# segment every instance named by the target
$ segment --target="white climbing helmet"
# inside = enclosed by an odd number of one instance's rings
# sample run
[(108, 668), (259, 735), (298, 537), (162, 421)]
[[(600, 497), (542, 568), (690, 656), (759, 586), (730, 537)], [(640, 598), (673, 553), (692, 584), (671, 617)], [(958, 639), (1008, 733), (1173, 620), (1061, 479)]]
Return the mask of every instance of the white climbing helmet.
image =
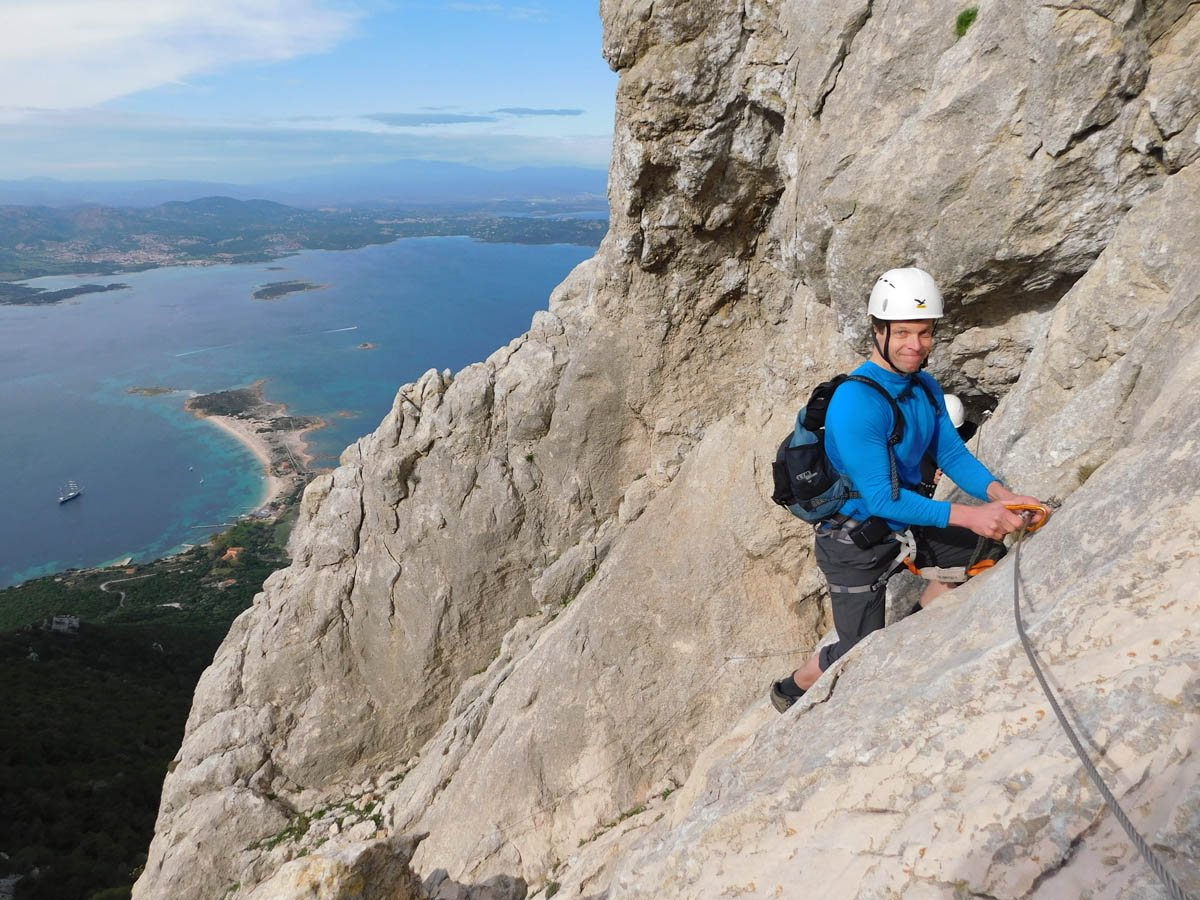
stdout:
[(889, 270), (879, 277), (871, 291), (868, 308), (869, 315), (881, 320), (903, 320), (936, 319), (943, 316), (943, 298), (931, 275), (922, 269), (910, 267)]
[(945, 406), (951, 422), (956, 429), (962, 426), (965, 420), (965, 412), (963, 403), (955, 394), (944, 394), (944, 400)]

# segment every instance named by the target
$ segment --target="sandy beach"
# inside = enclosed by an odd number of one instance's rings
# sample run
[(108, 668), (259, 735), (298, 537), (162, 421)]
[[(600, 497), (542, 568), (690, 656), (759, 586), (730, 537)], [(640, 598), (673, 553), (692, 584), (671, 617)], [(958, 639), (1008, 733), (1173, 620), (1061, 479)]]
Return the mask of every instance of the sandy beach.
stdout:
[(270, 446), (256, 430), (257, 425), (247, 421), (225, 416), (199, 416), (232, 436), (250, 450), (263, 465), (264, 483), (263, 493), (255, 508), (261, 509), (279, 500), (288, 488), (289, 480), (281, 478), (273, 473), (273, 461)]
[(257, 505), (258, 510), (279, 511), (279, 503), (294, 491), (306, 485), (313, 458), (304, 437), (311, 431), (326, 427), (327, 421), (318, 417), (296, 417), (290, 415), (286, 404), (268, 402), (262, 393), (267, 380), (263, 379), (246, 388), (194, 396), (187, 402), (187, 408), (196, 416), (215, 425), (247, 447), (262, 464), (264, 478), (263, 493)]

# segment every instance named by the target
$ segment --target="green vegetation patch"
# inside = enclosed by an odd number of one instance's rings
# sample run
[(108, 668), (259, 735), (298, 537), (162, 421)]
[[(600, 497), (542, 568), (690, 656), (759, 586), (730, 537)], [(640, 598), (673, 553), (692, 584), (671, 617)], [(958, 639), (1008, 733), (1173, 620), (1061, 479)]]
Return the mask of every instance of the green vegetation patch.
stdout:
[(580, 840), (578, 846), (581, 847), (597, 839), (608, 831), (630, 818), (645, 812), (647, 808), (645, 805), (639, 805), (619, 814), (617, 818), (610, 822), (603, 824), (588, 838)]
[(189, 399), (186, 405), (187, 409), (205, 415), (215, 415), (233, 417), (244, 417), (265, 404), (260, 386), (248, 388), (238, 388), (195, 396)]
[(955, 32), (957, 38), (961, 38), (965, 35), (977, 18), (979, 12), (978, 7), (969, 7), (960, 12), (955, 21)]
[[(287, 528), (249, 520), (185, 553), (136, 567), (70, 571), (0, 591), (0, 783), (0, 850), (0, 879), (12, 874), (26, 876), (16, 885), (16, 900), (127, 898), (152, 837), (163, 779), (181, 742), (196, 683), (225, 636), (233, 619), (249, 606), (268, 574), (287, 563), (283, 547)], [(71, 613), (81, 620), (77, 633), (54, 633), (41, 625), (58, 613)], [(227, 551), (241, 547), (235, 559)]]
[(0, 635), (0, 689), (5, 697), (0, 722), (0, 842), (10, 857), (0, 861), (0, 875), (24, 874), (15, 895), (23, 900), (91, 896), (98, 891), (127, 891), (151, 841), (163, 778), (181, 740), (195, 684), (227, 630), (227, 626), (91, 626), (84, 623), (77, 634), (56, 634), (38, 629)]

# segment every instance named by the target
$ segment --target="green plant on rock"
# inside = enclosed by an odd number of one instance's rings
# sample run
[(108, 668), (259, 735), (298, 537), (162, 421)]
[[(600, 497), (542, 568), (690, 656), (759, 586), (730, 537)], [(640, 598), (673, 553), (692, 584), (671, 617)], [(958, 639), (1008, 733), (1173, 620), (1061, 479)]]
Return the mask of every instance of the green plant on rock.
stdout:
[(978, 13), (978, 7), (970, 7), (961, 11), (957, 17), (955, 23), (955, 32), (957, 38), (962, 38), (976, 20)]
[(282, 843), (302, 839), (307, 833), (313, 821), (309, 814), (301, 813), (286, 828), (269, 838), (258, 841), (248, 846), (247, 850), (253, 850), (264, 849), (268, 851), (273, 850)]
[(621, 813), (615, 824), (619, 823), (629, 818), (640, 814), (646, 811), (646, 807), (644, 805), (640, 805)]

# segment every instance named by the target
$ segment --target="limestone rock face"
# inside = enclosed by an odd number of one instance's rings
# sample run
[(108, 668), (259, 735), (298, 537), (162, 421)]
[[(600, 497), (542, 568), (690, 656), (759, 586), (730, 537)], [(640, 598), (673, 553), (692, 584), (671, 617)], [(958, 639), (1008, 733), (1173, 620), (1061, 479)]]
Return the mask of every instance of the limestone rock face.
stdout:
[[(665, 821), (625, 854), (608, 897), (715, 896), (756, 889), (785, 896), (798, 877), (821, 881), (823, 897), (944, 896), (1124, 898), (1162, 896), (1157, 880), (1104, 806), (1053, 714), (1016, 637), (1013, 606), (1013, 558), (916, 616), (866, 639), (785, 716), (778, 717), (762, 703), (691, 775)], [(1200, 634), (1197, 630), (1200, 516), (1200, 263), (1186, 257), (1143, 285), (1137, 325), (1127, 330), (1128, 354), (1108, 368), (1114, 386), (1101, 393), (1081, 379), (1060, 409), (1068, 417), (1075, 401), (1117, 394), (1125, 413), (1109, 418), (1110, 444), (1086, 447), (1097, 469), (1071, 495), (1053, 521), (1021, 545), (1021, 615), (1044, 670), (1107, 782), (1137, 826), (1187, 890), (1200, 889), (1200, 759)], [(1179, 223), (1189, 246), (1200, 238), (1194, 207), (1200, 196), (1200, 172), (1191, 166), (1130, 214), (1094, 268), (1060, 303), (1060, 311), (1098, 300), (1092, 274), (1165, 265), (1160, 243), (1146, 241), (1144, 216)], [(1029, 434), (1015, 445), (1027, 479), (1052, 483), (1057, 459)], [(1001, 405), (994, 428), (1001, 434), (1030, 417), (1018, 399), (1025, 378)], [(1046, 346), (1069, 340), (1070, 329), (1050, 332)], [(1057, 422), (1032, 424), (1038, 434), (1066, 428)]]
[(525, 335), (460, 373), (431, 371), (399, 391), (391, 413), (306, 491), (288, 568), (275, 574), (233, 628), (198, 687), (185, 738), (168, 778), (138, 899), (283, 896), (288, 884), (327, 884), (330, 898), (373, 862), (371, 890), (410, 891), (409, 868), (386, 865), (405, 833), (430, 832), (410, 861), (429, 891), (559, 884), (561, 896), (704, 896), (784, 889), (804, 874), (857, 896), (951, 897), (957, 885), (992, 896), (1150, 896), (1146, 873), (1101, 809), (1037, 694), (1011, 626), (1010, 562), (914, 618), (871, 638), (784, 718), (763, 705), (765, 685), (805, 659), (831, 626), (808, 528), (769, 503), (773, 451), (811, 386), (862, 359), (864, 296), (883, 268), (916, 263), (934, 273), (950, 302), (931, 369), (977, 413), (1000, 405), (983, 430), (980, 455), (1016, 488), (1065, 499), (1063, 511), (1022, 551), (1031, 633), (1118, 795), (1180, 870), (1197, 864), (1197, 649), (1195, 630), (1197, 386), (1199, 7), (1180, 0), (1033, 6), (994, 0), (960, 40), (949, 1), (603, 0), (604, 55), (621, 76), (610, 187), (611, 229), (600, 250), (557, 289)]
[(465, 885), (452, 881), (444, 870), (439, 870), (423, 883), (415, 875), (408, 864), (421, 837), (400, 839), (390, 838), (353, 841), (288, 862), (249, 894), (249, 900), (525, 900), (527, 891), (524, 881), (499, 875), (483, 884)]
[(407, 866), (413, 850), (412, 842), (376, 841), (365, 843), (352, 843), (333, 852), (326, 852), (289, 862), (249, 894), (251, 900), (372, 900), (424, 900), (425, 896), (420, 882)]

